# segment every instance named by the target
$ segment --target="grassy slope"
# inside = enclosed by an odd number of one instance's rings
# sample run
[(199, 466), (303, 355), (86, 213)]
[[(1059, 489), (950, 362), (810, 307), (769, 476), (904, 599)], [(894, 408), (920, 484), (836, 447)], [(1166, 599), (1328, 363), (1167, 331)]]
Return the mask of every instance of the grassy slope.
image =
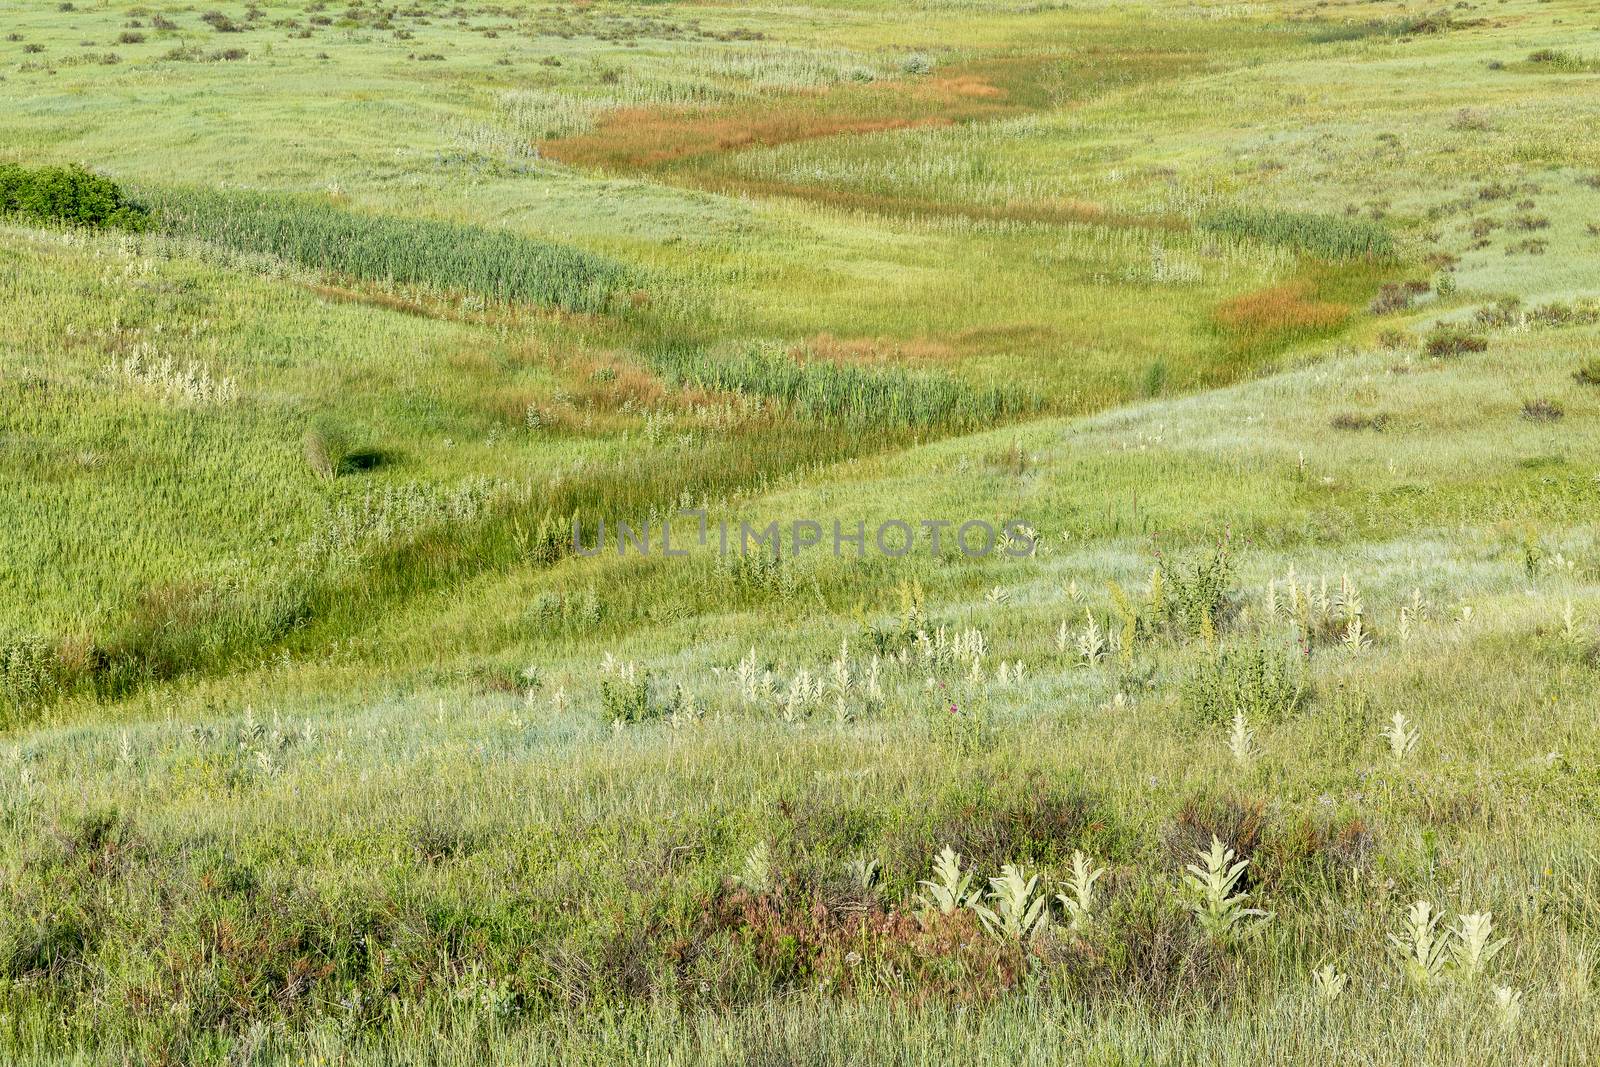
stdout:
[[(1107, 1062), (1173, 1057), (1322, 1062), (1329, 1046), (1370, 1062), (1582, 1062), (1594, 1047), (1596, 678), (1595, 391), (1571, 376), (1600, 346), (1594, 326), (1490, 331), (1488, 352), (1432, 362), (1416, 352), (1426, 328), (1509, 291), (1533, 300), (1593, 291), (1591, 145), (1539, 123), (1581, 124), (1572, 77), (1482, 67), (1549, 43), (1575, 48), (1568, 5), (1502, 5), (1508, 26), (1331, 46), (1176, 85), (1108, 96), (1058, 116), (980, 131), (968, 159), (1029, 189), (1065, 157), (1078, 187), (1122, 211), (1171, 211), (1159, 165), (1178, 168), (1178, 189), (1342, 210), (1350, 202), (1392, 213), (1414, 247), (1462, 255), (1456, 295), (1293, 350), (1279, 374), (1232, 388), (966, 436), (790, 476), (757, 498), (713, 503), (752, 518), (1027, 517), (1046, 537), (1030, 561), (848, 565), (805, 555), (774, 577), (738, 575), (712, 561), (597, 560), (504, 569), (336, 616), (290, 641), (292, 654), (146, 689), (119, 703), (66, 702), (0, 752), (0, 867), (8, 903), (0, 933), (0, 1041), (45, 1063), (64, 1042), (187, 1060), (362, 1049), (373, 1062), (404, 1061), (443, 1041), (463, 1064), (499, 1054), (564, 1063), (630, 1054), (659, 1061), (906, 1060), (947, 1045), (978, 1061), (1045, 1061), (1040, 1039)], [(5, 489), (39, 525), (11, 533), (9, 584), (28, 621), (77, 616), (86, 589), (110, 608), (148, 583), (284, 558), (330, 497), (620, 456), (647, 431), (641, 410), (561, 401), (606, 365), (633, 382), (626, 332), (530, 315), (502, 324), (443, 300), (387, 311), (395, 293), (328, 293), (326, 278), (262, 279), (184, 248), (7, 231), (6, 411)], [(961, 346), (958, 327), (1039, 307), (1027, 285), (1077, 265), (1045, 326), (1138, 383), (1151, 343), (1192, 349), (1182, 331), (1224, 297), (1282, 280), (1297, 266), (1274, 251), (1173, 242), (1202, 275), (1176, 286), (1178, 312), (1104, 326), (1120, 290), (1107, 269), (1150, 269), (1149, 246), (1114, 229), (911, 221), (562, 173), (527, 181), (493, 174), (444, 207), (444, 181), (400, 159), (392, 173), (343, 178), (358, 204), (542, 229), (508, 201), (581, 224), (593, 246), (672, 272), (695, 255), (642, 251), (649, 234), (691, 228), (724, 259), (694, 283), (713, 293), (735, 276), (760, 283), (718, 330), (938, 341), (884, 346), (890, 359), (1006, 367), (1005, 353)], [(1266, 582), (1293, 572), (1359, 588), (1370, 644), (1355, 654), (1329, 639), (1310, 658), (1311, 706), (1281, 722), (1256, 720), (1258, 755), (1243, 768), (1181, 692), (1213, 659), (1200, 638), (1142, 641), (1130, 666), (1081, 667), (1071, 647), (1088, 613), (1114, 627), (1107, 578), (1140, 590), (1159, 548), (1191, 559), (1230, 532), (1242, 611), (1223, 643), (1292, 653), (1289, 624), (1266, 613)], [(937, 847), (954, 840), (990, 874), (1014, 859), (1061, 879), (1077, 845), (1110, 866), (1102, 927), (1009, 993), (1018, 963), (974, 935), (959, 949), (800, 921), (813, 903), (848, 897), (847, 860), (882, 862), (880, 907), (901, 907)], [(1413, 992), (1385, 954), (1404, 904), (1421, 896), (1454, 911), (1489, 910), (1512, 940), (1493, 975), (1525, 996), (1523, 1025), (1503, 1030), (1487, 982)], [(1223, 952), (1194, 937), (1178, 903), (1178, 869), (1209, 829), (1251, 846), (1261, 904), (1277, 914), (1258, 940)], [(964, 664), (884, 667), (882, 701), (861, 691), (870, 656), (856, 608), (885, 628), (914, 576), (933, 622), (986, 634), (984, 682)], [(793, 38), (920, 46), (962, 28), (974, 49), (1011, 47), (1017, 27), (931, 4), (908, 23), (849, 14), (773, 16)], [(240, 379), (242, 398), (220, 411), (163, 403), (102, 367), (144, 341)], [(702, 715), (612, 730), (597, 663), (609, 652), (683, 688)], [(393, 461), (328, 485), (305, 476), (297, 443), (312, 404), (338, 415)], [(845, 640), (854, 689), (795, 708), (739, 694), (731, 669), (750, 648), (786, 689), (800, 670), (825, 677)], [(711, 922), (730, 878), (765, 840), (782, 890), (774, 921)], [(871, 183), (951, 147), (939, 132), (867, 138), (850, 160)], [(92, 117), (29, 148), (114, 155), (148, 179), (126, 129)], [(294, 185), (327, 178), (313, 151), (290, 181), (206, 133), (219, 174)], [(547, 436), (510, 432), (527, 403), (565, 405), (594, 431)], [(1551, 225), (1470, 249), (1469, 219), (1532, 213)], [(802, 170), (843, 156), (823, 141), (725, 164)], [(928, 675), (988, 723), (969, 735), (944, 729)], [(1423, 729), (1410, 758), (1390, 760), (1378, 730), (1397, 711)], [(34, 530), (60, 524), (83, 546), (52, 573)], [(899, 312), (885, 296), (913, 269), (929, 272), (925, 307)], [(1308, 976), (1325, 962), (1352, 976), (1344, 997), (1323, 1007)], [(33, 13), (22, 28), (64, 50), (82, 30)], [(56, 131), (66, 93), (22, 122)], [(1554, 424), (1522, 417), (1535, 397), (1563, 405)], [(652, 384), (644, 408), (696, 411)], [(1476, 191), (1492, 181), (1539, 187), (1486, 201)], [(1382, 430), (1333, 430), (1335, 418), (1379, 416)], [(230, 135), (277, 145), (289, 122)], [(1505, 253), (1527, 235), (1551, 242), (1545, 255)], [(56, 77), (140, 77), (132, 64)], [(121, 530), (116, 573), (94, 554)], [(996, 680), (999, 661), (1024, 663), (1024, 683)], [(216, 508), (215, 533), (176, 517)], [(680, 463), (722, 432), (711, 417)], [(394, 91), (416, 92), (397, 58)], [(148, 509), (155, 490), (189, 495)]]

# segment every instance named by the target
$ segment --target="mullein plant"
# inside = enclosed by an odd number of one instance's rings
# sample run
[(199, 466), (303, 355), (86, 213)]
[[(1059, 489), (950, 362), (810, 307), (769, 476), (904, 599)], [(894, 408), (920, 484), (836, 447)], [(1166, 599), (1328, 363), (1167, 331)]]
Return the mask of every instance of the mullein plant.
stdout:
[(991, 890), (986, 897), (993, 907), (976, 902), (971, 906), (987, 931), (998, 940), (1019, 944), (1026, 942), (1047, 925), (1049, 920), (1048, 896), (1037, 892), (1040, 879), (1037, 874), (1030, 877), (1021, 866), (1008, 864), (1003, 867), (1001, 876), (990, 879)]
[(1494, 992), (1497, 1020), (1502, 1029), (1508, 1032), (1516, 1030), (1520, 1022), (1523, 1010), (1523, 993), (1508, 986), (1496, 986)]
[(1391, 759), (1397, 764), (1404, 762), (1417, 745), (1421, 735), (1420, 727), (1415, 726), (1403, 713), (1397, 711), (1383, 732), (1383, 737), (1387, 745)]
[(752, 893), (761, 894), (769, 892), (773, 886), (771, 852), (767, 842), (761, 841), (751, 848), (745, 857), (739, 871), (734, 877), (735, 882)]
[[(1075, 649), (1082, 666), (1091, 667), (1100, 663), (1110, 650), (1105, 634), (1101, 629), (1092, 612), (1085, 608), (1085, 626), (1077, 635), (1074, 644)], [(1063, 621), (1058, 637), (1058, 649), (1064, 652), (1067, 641), (1066, 625)]]
[(1348, 983), (1348, 975), (1338, 971), (1330, 962), (1313, 972), (1312, 981), (1313, 991), (1318, 1000), (1326, 1004), (1333, 1002), (1342, 994)]
[(932, 879), (919, 882), (923, 890), (917, 897), (922, 906), (917, 918), (925, 925), (936, 915), (947, 917), (962, 909), (969, 907), (979, 899), (980, 891), (972, 889), (974, 871), (963, 869), (961, 856), (946, 845), (935, 860)]
[(1250, 894), (1236, 889), (1250, 861), (1237, 859), (1235, 852), (1214, 835), (1210, 847), (1196, 852), (1201, 863), (1187, 865), (1184, 882), (1191, 899), (1189, 904), (1203, 930), (1219, 943), (1231, 943), (1272, 917), (1268, 912), (1247, 906)]
[(1064, 892), (1057, 893), (1055, 898), (1062, 908), (1070, 930), (1074, 932), (1082, 932), (1088, 925), (1093, 915), (1096, 899), (1096, 884), (1105, 873), (1104, 867), (1093, 867), (1083, 851), (1075, 849), (1072, 858), (1073, 869)]
[(1255, 731), (1250, 728), (1242, 710), (1236, 710), (1233, 717), (1228, 738), (1228, 747), (1237, 762), (1242, 766), (1247, 766), (1252, 763), (1256, 755), (1255, 738)]
[(1406, 977), (1418, 988), (1433, 987), (1451, 973), (1469, 981), (1475, 981), (1486, 973), (1489, 963), (1510, 943), (1508, 938), (1496, 938), (1491, 913), (1461, 913), (1456, 926), (1439, 930), (1442, 917), (1427, 900), (1418, 900), (1408, 908), (1400, 933), (1388, 935), (1398, 963)]
[(1388, 935), (1398, 963), (1407, 980), (1419, 988), (1431, 987), (1442, 979), (1449, 964), (1448, 940), (1437, 928), (1442, 916), (1434, 911), (1430, 902), (1419, 900), (1412, 904), (1407, 912), (1401, 933)]
[(1503, 950), (1510, 941), (1506, 938), (1495, 939), (1492, 917), (1489, 912), (1477, 913), (1464, 913), (1459, 916), (1458, 925), (1453, 931), (1456, 938), (1453, 948), (1453, 961), (1458, 971), (1467, 978), (1474, 979), (1482, 974), (1491, 960)]

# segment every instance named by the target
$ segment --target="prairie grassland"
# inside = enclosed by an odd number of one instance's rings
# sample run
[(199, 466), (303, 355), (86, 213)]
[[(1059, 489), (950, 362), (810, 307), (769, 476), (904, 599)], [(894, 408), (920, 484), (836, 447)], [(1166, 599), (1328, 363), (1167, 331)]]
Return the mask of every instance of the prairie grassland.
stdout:
[[(0, 775), (0, 1059), (21, 1064), (800, 1063), (1588, 1063), (1597, 1060), (1600, 700), (1600, 161), (1592, 136), (1600, 26), (1585, 3), (1140, 4), (829, 0), (803, 7), (757, 4), (29, 4), (0, 2), (0, 164), (88, 163), (151, 212), (136, 233), (0, 219)], [(616, 550), (616, 521), (652, 531), (686, 507), (735, 526), (909, 523), (915, 551), (725, 556), (678, 516), (684, 556)], [(1026, 522), (1026, 537), (980, 559), (932, 542), (921, 520)], [(614, 524), (604, 552), (572, 552), (572, 518)]]

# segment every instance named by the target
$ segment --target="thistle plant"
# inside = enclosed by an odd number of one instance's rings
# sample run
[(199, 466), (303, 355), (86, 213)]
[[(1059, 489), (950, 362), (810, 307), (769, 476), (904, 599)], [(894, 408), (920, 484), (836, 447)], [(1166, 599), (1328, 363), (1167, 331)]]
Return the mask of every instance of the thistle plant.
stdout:
[(1459, 918), (1459, 924), (1453, 931), (1457, 938), (1453, 953), (1455, 966), (1469, 978), (1478, 976), (1489, 962), (1509, 943), (1507, 938), (1495, 940), (1491, 913), (1463, 913)]
[(1397, 711), (1383, 732), (1392, 760), (1397, 763), (1403, 762), (1415, 747), (1420, 737), (1420, 727), (1415, 727), (1404, 714)]
[(1104, 868), (1091, 866), (1089, 860), (1081, 851), (1075, 849), (1072, 858), (1073, 871), (1066, 884), (1066, 891), (1057, 894), (1056, 898), (1068, 919), (1069, 928), (1075, 932), (1083, 931), (1092, 917), (1095, 900), (1095, 885), (1105, 872)]
[(1236, 853), (1225, 845), (1214, 835), (1209, 849), (1196, 850), (1202, 865), (1189, 864), (1184, 882), (1192, 897), (1190, 905), (1203, 929), (1216, 940), (1226, 942), (1243, 933), (1253, 920), (1271, 918), (1268, 912), (1245, 906), (1250, 894), (1235, 890), (1249, 864), (1249, 860), (1236, 860)]
[(1034, 935), (1048, 921), (1047, 896), (1037, 893), (1039, 875), (1028, 876), (1021, 866), (1008, 864), (1003, 867), (1001, 876), (990, 880), (991, 890), (987, 897), (993, 908), (975, 902), (972, 906), (986, 930), (998, 940), (1020, 944)]
[(1398, 963), (1408, 979), (1416, 986), (1425, 988), (1436, 984), (1444, 975), (1449, 962), (1448, 940), (1438, 932), (1437, 927), (1441, 917), (1427, 901), (1419, 900), (1409, 907), (1401, 934), (1388, 936), (1395, 951)]
[(917, 896), (926, 913), (936, 912), (947, 917), (960, 909), (973, 905), (979, 893), (970, 887), (975, 873), (970, 870), (963, 870), (961, 856), (946, 845), (936, 858), (933, 867), (933, 879), (918, 882), (926, 890)]

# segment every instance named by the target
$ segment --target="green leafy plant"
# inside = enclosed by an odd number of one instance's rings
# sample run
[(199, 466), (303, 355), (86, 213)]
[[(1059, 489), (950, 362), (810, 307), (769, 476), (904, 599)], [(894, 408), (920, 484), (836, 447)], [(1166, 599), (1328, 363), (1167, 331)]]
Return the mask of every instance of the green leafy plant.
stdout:
[(671, 717), (681, 708), (683, 694), (680, 688), (673, 688), (663, 693), (657, 693), (654, 676), (649, 671), (637, 672), (628, 671), (602, 677), (600, 684), (601, 709), (603, 720), (614, 727), (628, 726)]
[(144, 208), (128, 199), (116, 182), (77, 166), (50, 166), (31, 168), (15, 164), (0, 164), (0, 214), (17, 214), (30, 218), (88, 227), (111, 227), (136, 231), (149, 228), (149, 214)]
[(1242, 713), (1250, 723), (1279, 723), (1301, 709), (1310, 698), (1310, 686), (1302, 661), (1268, 649), (1225, 649), (1220, 654), (1202, 659), (1180, 685), (1180, 701), (1184, 709), (1200, 723), (1212, 725), (1231, 723), (1235, 715)]

